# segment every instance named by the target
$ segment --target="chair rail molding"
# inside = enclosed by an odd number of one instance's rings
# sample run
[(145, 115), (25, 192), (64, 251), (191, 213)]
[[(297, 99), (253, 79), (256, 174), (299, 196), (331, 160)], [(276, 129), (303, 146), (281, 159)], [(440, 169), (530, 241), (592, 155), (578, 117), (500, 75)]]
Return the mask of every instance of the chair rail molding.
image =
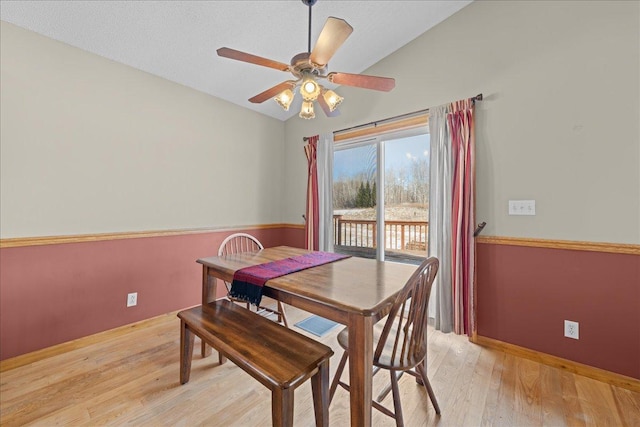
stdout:
[(229, 232), (243, 230), (270, 229), (279, 228), (303, 229), (305, 225), (297, 224), (274, 223), (276, 224), (267, 224), (221, 227), (165, 230), (125, 232), (89, 234), (32, 237), (24, 237), (0, 239), (0, 248), (5, 248), (48, 245), (116, 240), (139, 238), (160, 237), (175, 236), (193, 234), (217, 232)]
[(556, 249), (574, 250), (625, 254), (640, 255), (640, 245), (634, 244), (627, 244), (599, 242), (577, 241), (531, 238), (492, 236), (480, 236), (475, 240), (480, 244), (491, 244), (502, 245), (521, 246)]

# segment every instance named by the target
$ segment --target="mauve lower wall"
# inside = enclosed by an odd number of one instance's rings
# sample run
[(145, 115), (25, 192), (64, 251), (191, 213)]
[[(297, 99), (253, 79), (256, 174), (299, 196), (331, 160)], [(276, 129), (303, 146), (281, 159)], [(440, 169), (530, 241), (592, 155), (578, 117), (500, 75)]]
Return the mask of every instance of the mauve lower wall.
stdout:
[[(201, 293), (201, 268), (196, 259), (215, 254), (220, 243), (231, 231), (198, 234), (0, 249), (0, 361), (8, 358), (198, 304)], [(478, 334), (487, 337), (640, 379), (640, 256), (633, 255), (526, 247), (482, 243), (477, 245)], [(242, 229), (256, 236), (268, 247), (282, 245), (304, 247), (304, 232), (300, 227)], [(580, 341), (563, 338), (563, 319), (580, 321)], [(126, 308), (126, 294), (138, 291), (138, 306)]]
[[(198, 304), (201, 299), (201, 266), (195, 262), (199, 258), (215, 255), (221, 242), (231, 231), (185, 235), (22, 247), (0, 249), (0, 361), (5, 359)], [(284, 245), (303, 247), (305, 233), (301, 228), (282, 227), (241, 230), (257, 236), (266, 247)], [(126, 299), (129, 292), (138, 292), (138, 304), (134, 307), (126, 308)]]
[[(632, 377), (640, 379), (640, 256), (635, 255), (488, 244), (477, 244), (477, 307), (478, 335), (491, 338)], [(579, 322), (579, 340), (564, 338), (563, 324), (565, 319)]]

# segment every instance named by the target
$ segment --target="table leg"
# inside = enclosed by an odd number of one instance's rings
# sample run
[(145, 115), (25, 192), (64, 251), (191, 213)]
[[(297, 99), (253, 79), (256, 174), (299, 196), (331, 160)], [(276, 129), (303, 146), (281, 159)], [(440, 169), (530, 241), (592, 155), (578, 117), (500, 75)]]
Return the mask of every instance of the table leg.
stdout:
[[(217, 279), (208, 275), (208, 267), (203, 265), (202, 300), (202, 305), (204, 305), (215, 300), (217, 287)], [(206, 343), (202, 342), (201, 347), (201, 354), (203, 358), (208, 357), (212, 352), (212, 348), (206, 345)]]
[(349, 320), (349, 370), (351, 426), (371, 426), (372, 406), (372, 373), (373, 351), (373, 323), (372, 318), (359, 315), (351, 314)]

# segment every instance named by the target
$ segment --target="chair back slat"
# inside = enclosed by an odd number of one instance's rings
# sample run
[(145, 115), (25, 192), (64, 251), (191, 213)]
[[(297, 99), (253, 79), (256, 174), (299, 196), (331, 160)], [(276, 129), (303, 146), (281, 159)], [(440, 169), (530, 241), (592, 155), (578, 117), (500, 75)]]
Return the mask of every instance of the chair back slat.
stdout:
[(218, 256), (221, 256), (231, 254), (247, 252), (256, 252), (264, 248), (258, 239), (253, 236), (246, 233), (236, 233), (227, 237), (221, 244), (218, 251)]
[(431, 288), (439, 267), (438, 258), (430, 257), (423, 262), (409, 279), (398, 295), (391, 309), (374, 353), (374, 363), (381, 366), (386, 366), (392, 369), (408, 369), (412, 368), (422, 361), (426, 355), (426, 327), (428, 319), (428, 304)]

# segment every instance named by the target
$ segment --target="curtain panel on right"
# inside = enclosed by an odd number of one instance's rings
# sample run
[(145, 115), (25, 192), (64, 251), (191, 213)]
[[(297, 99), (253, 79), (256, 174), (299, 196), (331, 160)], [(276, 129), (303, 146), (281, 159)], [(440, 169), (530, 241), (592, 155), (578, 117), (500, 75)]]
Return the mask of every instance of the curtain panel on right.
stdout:
[(473, 235), (475, 226), (475, 155), (474, 100), (468, 99), (430, 109), (429, 120), (431, 139), (431, 159), (429, 211), (429, 255), (439, 258), (441, 267), (435, 281), (429, 309), (429, 316), (434, 319), (434, 327), (440, 331), (471, 335), (474, 330), (473, 282), (475, 266), (475, 248)]

